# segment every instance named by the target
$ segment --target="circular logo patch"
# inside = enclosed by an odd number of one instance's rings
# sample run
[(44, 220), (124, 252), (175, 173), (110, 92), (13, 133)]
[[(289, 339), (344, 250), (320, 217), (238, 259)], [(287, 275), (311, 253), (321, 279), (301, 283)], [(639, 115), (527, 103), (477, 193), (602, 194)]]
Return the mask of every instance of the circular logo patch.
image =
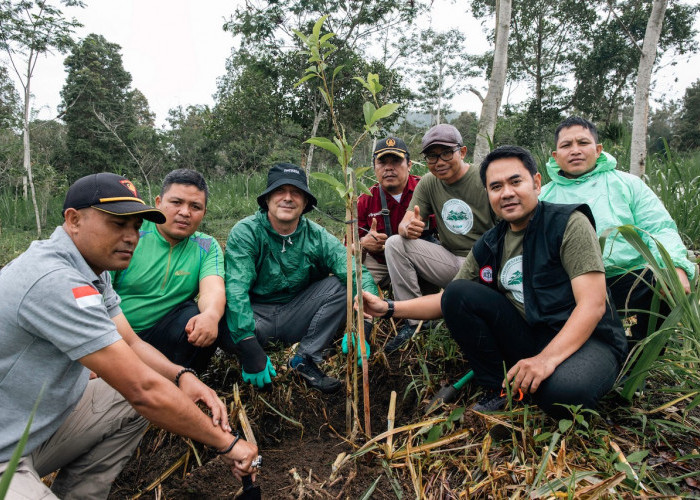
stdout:
[(523, 290), (522, 255), (521, 254), (507, 261), (502, 270), (500, 276), (500, 283), (503, 288), (511, 292), (515, 300), (521, 303), (524, 303)]
[(459, 199), (450, 199), (442, 207), (441, 215), (445, 225), (451, 232), (456, 234), (465, 235), (469, 233), (473, 226), (473, 212), (467, 203)]
[(484, 267), (480, 269), (480, 277), (483, 282), (488, 283), (492, 283), (493, 281), (493, 270), (491, 266), (484, 266)]

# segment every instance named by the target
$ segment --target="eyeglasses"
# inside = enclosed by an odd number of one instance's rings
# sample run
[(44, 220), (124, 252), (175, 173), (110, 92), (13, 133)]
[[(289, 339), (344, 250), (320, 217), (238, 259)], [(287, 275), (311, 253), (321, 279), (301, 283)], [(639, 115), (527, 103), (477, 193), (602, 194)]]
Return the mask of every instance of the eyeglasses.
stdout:
[(424, 154), (424, 157), (428, 164), (435, 164), (439, 158), (444, 161), (450, 161), (453, 157), (455, 152), (462, 148), (458, 146), (455, 148), (443, 151), (438, 154)]

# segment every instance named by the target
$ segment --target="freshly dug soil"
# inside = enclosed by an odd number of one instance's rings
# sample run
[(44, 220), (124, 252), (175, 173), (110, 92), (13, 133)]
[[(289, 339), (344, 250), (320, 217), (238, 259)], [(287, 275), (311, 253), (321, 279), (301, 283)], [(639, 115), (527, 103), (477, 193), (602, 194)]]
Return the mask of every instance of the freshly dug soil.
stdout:
[[(396, 498), (383, 466), (369, 454), (344, 467), (331, 479), (332, 465), (340, 453), (351, 453), (365, 441), (358, 439), (355, 447), (346, 440), (345, 389), (329, 396), (310, 390), (291, 373), (279, 373), (272, 392), (259, 392), (239, 382), (242, 398), (264, 460), (262, 471), (255, 482), (261, 487), (263, 498), (359, 498), (369, 489), (378, 477), (382, 476), (371, 498)], [(227, 466), (205, 447), (195, 444), (202, 466), (191, 456), (185, 473), (183, 463), (157, 487), (144, 494), (142, 498), (156, 498), (157, 494), (169, 499), (210, 498), (233, 498), (241, 485), (231, 474)], [(137, 452), (113, 485), (110, 498), (130, 497), (144, 490), (186, 454), (190, 446), (185, 439), (150, 427)], [(397, 390), (396, 427), (422, 417), (416, 390), (405, 391), (412, 379), (406, 370), (406, 361), (397, 357), (389, 360), (395, 369), (380, 362), (370, 366), (370, 405), (373, 436), (385, 431), (391, 391)], [(226, 393), (230, 388), (233, 369), (219, 381), (216, 373), (206, 381), (221, 394)], [(414, 495), (411, 482), (393, 473), (406, 498)], [(262, 399), (287, 417), (304, 426), (294, 425), (267, 406)], [(360, 421), (364, 421), (362, 399), (360, 395)]]

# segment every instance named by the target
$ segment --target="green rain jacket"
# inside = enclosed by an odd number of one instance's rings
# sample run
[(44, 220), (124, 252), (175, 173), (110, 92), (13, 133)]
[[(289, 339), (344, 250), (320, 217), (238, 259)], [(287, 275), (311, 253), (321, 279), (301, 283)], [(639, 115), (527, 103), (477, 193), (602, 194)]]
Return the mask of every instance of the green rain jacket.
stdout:
[[(669, 253), (676, 267), (684, 270), (690, 279), (694, 277), (695, 267), (688, 259), (686, 249), (678, 233), (676, 225), (658, 197), (639, 177), (616, 170), (616, 158), (604, 152), (598, 157), (594, 170), (575, 179), (564, 177), (554, 158), (550, 157), (546, 167), (552, 181), (543, 187), (539, 199), (555, 203), (586, 203), (591, 209), (596, 221), (596, 229), (599, 236), (612, 227), (631, 224), (643, 230), (640, 235), (651, 250), (658, 262), (662, 261), (655, 244), (649, 238), (648, 233), (658, 240)], [(606, 240), (603, 256), (607, 277), (618, 276), (628, 271), (645, 267), (645, 259), (618, 233), (611, 232)]]
[[(332, 274), (338, 277), (342, 283), (346, 284), (346, 249), (341, 242), (322, 227), (302, 216), (295, 232), (283, 237), (273, 229), (267, 217), (267, 212), (261, 211), (240, 221), (232, 229), (227, 240), (225, 255), (227, 308), (226, 318), (233, 342), (237, 343), (254, 335), (255, 324), (251, 302), (284, 304), (289, 302), (312, 283), (325, 278)], [(370, 273), (363, 265), (362, 288), (374, 294), (379, 293)]]

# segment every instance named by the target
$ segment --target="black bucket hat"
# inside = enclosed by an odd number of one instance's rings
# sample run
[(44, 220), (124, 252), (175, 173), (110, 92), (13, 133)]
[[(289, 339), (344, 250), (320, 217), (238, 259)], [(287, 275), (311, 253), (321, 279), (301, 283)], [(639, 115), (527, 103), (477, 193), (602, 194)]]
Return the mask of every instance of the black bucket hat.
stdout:
[(309, 189), (305, 172), (300, 167), (290, 163), (279, 163), (272, 166), (268, 174), (267, 187), (264, 192), (257, 197), (258, 204), (264, 211), (268, 211), (267, 197), (270, 193), (279, 187), (285, 185), (292, 185), (303, 191), (306, 195), (307, 199), (307, 203), (302, 213), (306, 213), (312, 210), (317, 203), (317, 199), (312, 195)]
[(140, 197), (133, 183), (129, 180), (116, 174), (103, 172), (82, 177), (73, 183), (69, 188), (63, 206), (63, 213), (69, 208), (79, 209), (91, 207), (104, 212), (115, 215), (140, 215), (145, 219), (160, 224), (166, 221), (165, 215), (159, 210), (146, 204)]

